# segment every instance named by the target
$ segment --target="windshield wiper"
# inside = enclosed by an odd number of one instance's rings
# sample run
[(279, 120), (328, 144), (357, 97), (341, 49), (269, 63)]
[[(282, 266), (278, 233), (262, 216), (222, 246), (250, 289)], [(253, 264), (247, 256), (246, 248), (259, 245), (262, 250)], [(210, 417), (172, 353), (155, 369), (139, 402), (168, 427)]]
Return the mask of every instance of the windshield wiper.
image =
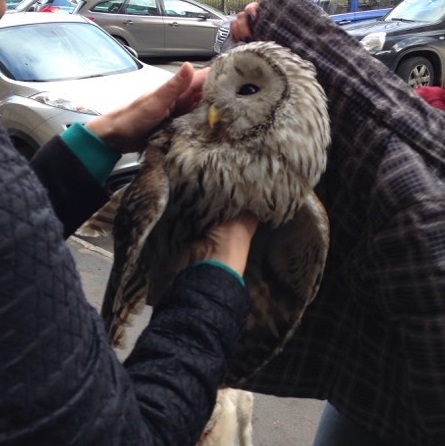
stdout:
[(94, 74), (96, 75), (92, 75), (79, 78), (77, 79), (87, 79), (100, 77), (104, 77), (106, 75), (102, 74)]
[(403, 18), (391, 18), (392, 21), (410, 22), (416, 22), (416, 20), (407, 19)]

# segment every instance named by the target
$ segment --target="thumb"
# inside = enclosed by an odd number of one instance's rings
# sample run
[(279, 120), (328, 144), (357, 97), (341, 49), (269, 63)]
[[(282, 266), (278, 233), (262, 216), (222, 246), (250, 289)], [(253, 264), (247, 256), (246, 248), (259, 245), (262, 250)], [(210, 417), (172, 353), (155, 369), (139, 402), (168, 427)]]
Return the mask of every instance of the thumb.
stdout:
[(159, 97), (167, 102), (174, 101), (183, 93), (187, 90), (191, 83), (193, 79), (194, 69), (192, 64), (188, 62), (185, 62), (176, 74), (163, 85), (158, 89)]

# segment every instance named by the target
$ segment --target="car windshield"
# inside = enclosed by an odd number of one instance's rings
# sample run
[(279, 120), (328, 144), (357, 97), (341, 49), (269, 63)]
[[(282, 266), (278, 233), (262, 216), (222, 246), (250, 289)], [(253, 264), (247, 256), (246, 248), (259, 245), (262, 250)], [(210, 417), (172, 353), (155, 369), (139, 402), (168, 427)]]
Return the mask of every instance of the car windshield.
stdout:
[(26, 25), (0, 29), (0, 69), (6, 76), (19, 81), (56, 81), (97, 77), (137, 70), (142, 66), (113, 39), (96, 26), (85, 23), (37, 23), (39, 24)]
[(445, 0), (404, 0), (398, 5), (385, 17), (385, 21), (412, 21), (435, 22), (441, 19), (445, 13)]

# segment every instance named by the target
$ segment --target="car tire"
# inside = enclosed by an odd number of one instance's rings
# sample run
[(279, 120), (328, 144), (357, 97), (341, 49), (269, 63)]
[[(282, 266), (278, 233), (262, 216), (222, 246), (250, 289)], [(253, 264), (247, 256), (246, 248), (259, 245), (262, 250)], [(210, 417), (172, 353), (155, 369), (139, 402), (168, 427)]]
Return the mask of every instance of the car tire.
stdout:
[(121, 45), (128, 46), (128, 43), (122, 38), (118, 36), (113, 36), (115, 40), (119, 42)]
[(17, 138), (11, 138), (13, 144), (17, 151), (24, 157), (29, 161), (31, 160), (35, 153), (36, 152), (33, 147), (32, 147), (21, 139)]
[(434, 85), (434, 69), (432, 63), (427, 59), (423, 57), (414, 57), (403, 61), (402, 61), (396, 70), (396, 74), (404, 80), (410, 86), (414, 88), (422, 86), (427, 86)]

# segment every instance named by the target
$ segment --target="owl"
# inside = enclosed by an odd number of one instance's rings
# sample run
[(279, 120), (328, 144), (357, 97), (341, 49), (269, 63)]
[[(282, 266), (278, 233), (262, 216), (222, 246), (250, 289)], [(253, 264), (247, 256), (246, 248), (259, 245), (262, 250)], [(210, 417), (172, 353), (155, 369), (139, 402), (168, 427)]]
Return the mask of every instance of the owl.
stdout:
[(190, 246), (211, 227), (249, 210), (258, 217), (260, 225), (253, 239), (244, 278), (254, 304), (245, 332), (234, 351), (225, 384), (234, 387), (239, 386), (279, 353), (298, 325), (306, 307), (316, 295), (323, 272), (329, 241), (329, 226), (325, 211), (313, 190), (326, 168), (330, 131), (326, 95), (317, 80), (314, 65), (274, 42), (254, 42), (237, 47), (215, 58), (204, 86), (201, 103), (191, 113), (166, 122), (148, 141), (140, 171), (133, 181), (114, 196), (108, 205), (88, 222), (83, 231), (103, 228), (113, 220), (114, 260), (103, 303), (102, 314), (112, 345), (117, 346), (123, 344), (125, 325), (147, 303), (155, 305), (178, 271), (193, 261)]
[(253, 446), (252, 429), (252, 425), (254, 398), (253, 393), (239, 389), (225, 388), (219, 390), (214, 410), (201, 435), (196, 446), (232, 446), (236, 445), (243, 446)]

